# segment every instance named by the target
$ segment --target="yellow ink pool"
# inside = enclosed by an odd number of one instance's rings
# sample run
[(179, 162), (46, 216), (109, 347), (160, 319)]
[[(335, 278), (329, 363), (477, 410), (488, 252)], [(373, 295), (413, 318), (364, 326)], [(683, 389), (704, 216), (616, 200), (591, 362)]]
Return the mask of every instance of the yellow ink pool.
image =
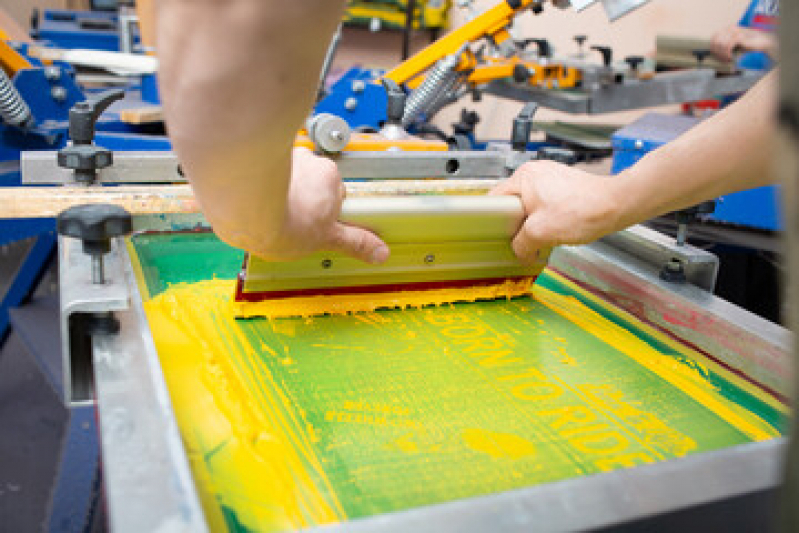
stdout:
[(208, 521), (218, 531), (271, 531), (311, 526), (491, 493), (673, 458), (779, 436), (785, 411), (782, 405), (689, 349), (608, 306), (552, 272), (543, 275), (529, 297), (419, 309), (379, 311), (348, 316), (235, 320), (231, 299), (241, 256), (204, 233), (173, 236), (141, 235), (129, 246), (138, 262), (145, 307)]

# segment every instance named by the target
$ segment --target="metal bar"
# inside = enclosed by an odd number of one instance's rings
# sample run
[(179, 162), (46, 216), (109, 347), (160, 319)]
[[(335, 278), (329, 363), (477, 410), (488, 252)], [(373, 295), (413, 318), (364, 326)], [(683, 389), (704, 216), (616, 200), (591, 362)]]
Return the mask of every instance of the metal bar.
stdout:
[[(109, 278), (130, 288), (129, 306), (114, 313), (120, 323), (119, 334), (95, 336), (93, 340), (93, 367), (103, 461), (105, 494), (108, 508), (109, 529), (117, 533), (151, 531), (182, 531), (203, 532), (208, 530), (194, 483), (154, 344), (145, 317), (140, 296), (135, 287), (133, 270), (126, 253), (119, 256), (120, 268), (112, 273), (123, 278)], [(87, 264), (81, 264), (81, 277), (88, 274)]]
[(615, 526), (686, 508), (770, 489), (777, 483), (783, 445), (782, 439), (775, 439), (643, 466), (501, 493), (356, 520), (319, 529), (328, 533), (349, 532), (398, 532), (411, 531), (418, 533), (447, 531), (468, 532), (499, 531), (508, 532), (546, 532), (583, 531)]
[(524, 86), (507, 80), (496, 80), (486, 85), (486, 91), (499, 96), (520, 101), (534, 101), (545, 107), (570, 113), (583, 114), (596, 114), (696, 101), (744, 92), (760, 79), (760, 74), (744, 73), (728, 76), (716, 76), (712, 69), (693, 69), (688, 71), (660, 73), (650, 80), (626, 80), (622, 83), (578, 90), (549, 90)]
[[(471, 178), (501, 178), (506, 176), (504, 155), (498, 152), (469, 151), (411, 152), (346, 152), (335, 158), (342, 179), (368, 179)], [(187, 181), (180, 173), (178, 160), (172, 152), (130, 152), (115, 152), (113, 165), (98, 171), (98, 179), (103, 183), (178, 183)], [(75, 183), (70, 170), (58, 167), (56, 160), (56, 152), (50, 151), (32, 152), (23, 152), (21, 159), (22, 181), (26, 184), (66, 184)]]
[(620, 232), (609, 235), (601, 239), (602, 242), (627, 253), (647, 263), (656, 269), (661, 269), (670, 259), (677, 259), (682, 263), (687, 282), (709, 292), (714, 292), (719, 266), (719, 258), (713, 254), (687, 244), (681, 245), (673, 239), (659, 232), (642, 226), (636, 225)]

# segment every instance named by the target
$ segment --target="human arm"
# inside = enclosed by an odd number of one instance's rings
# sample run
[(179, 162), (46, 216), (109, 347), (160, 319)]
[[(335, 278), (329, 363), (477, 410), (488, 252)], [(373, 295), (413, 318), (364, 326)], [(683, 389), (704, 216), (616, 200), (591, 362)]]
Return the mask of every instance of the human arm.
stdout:
[(711, 40), (711, 51), (715, 56), (724, 61), (733, 61), (736, 52), (763, 52), (776, 61), (778, 53), (778, 42), (774, 35), (765, 31), (733, 25), (718, 31)]
[(304, 150), (292, 150), (293, 139), (313, 101), (326, 48), (342, 14), (343, 0), (300, 0), (292, 2), (273, 0), (162, 0), (157, 3), (157, 46), (160, 63), (159, 81), (170, 139), (207, 219), (221, 239), (269, 259), (292, 259), (319, 249), (338, 250), (365, 260), (383, 261), (389, 253), (385, 244), (370, 232), (337, 222), (344, 191), (335, 165)]
[(520, 195), (528, 216), (512, 243), (519, 258), (532, 261), (538, 249), (563, 244), (580, 244), (590, 242), (604, 235), (659, 215), (684, 208), (724, 194), (771, 183), (770, 163), (772, 158), (771, 142), (776, 104), (777, 76), (775, 72), (768, 75), (736, 102), (693, 128), (681, 137), (650, 153), (633, 166), (615, 176), (599, 176), (570, 167), (550, 162), (533, 162), (525, 164), (507, 180), (497, 186), (491, 193)]

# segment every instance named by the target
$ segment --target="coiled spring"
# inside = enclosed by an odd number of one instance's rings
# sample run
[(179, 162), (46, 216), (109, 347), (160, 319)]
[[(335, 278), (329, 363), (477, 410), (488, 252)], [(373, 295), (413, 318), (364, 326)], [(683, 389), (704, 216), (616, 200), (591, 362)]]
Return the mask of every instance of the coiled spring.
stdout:
[(6, 73), (0, 67), (0, 117), (6, 124), (19, 127), (25, 127), (31, 125), (33, 118), (30, 109), (21, 96)]
[(405, 129), (416, 120), (419, 116), (436, 108), (436, 104), (440, 102), (455, 86), (460, 81), (461, 73), (456, 70), (459, 64), (461, 52), (443, 58), (434, 65), (427, 74), (423, 82), (412, 92), (408, 98), (402, 120), (402, 125)]

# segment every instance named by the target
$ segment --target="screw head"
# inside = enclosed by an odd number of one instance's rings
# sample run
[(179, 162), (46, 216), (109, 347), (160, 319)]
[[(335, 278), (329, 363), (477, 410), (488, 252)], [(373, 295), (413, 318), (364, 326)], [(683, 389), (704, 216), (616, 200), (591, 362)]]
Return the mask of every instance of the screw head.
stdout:
[(355, 98), (351, 98), (346, 99), (344, 106), (346, 110), (351, 111), (355, 110), (357, 108), (358, 104), (358, 100)]
[(58, 81), (61, 77), (61, 71), (58, 67), (52, 66), (45, 67), (43, 72), (45, 77), (48, 81)]
[(431, 264), (435, 262), (435, 255), (433, 254), (429, 254), (424, 257), (424, 262), (427, 264)]
[(352, 87), (351, 85), (352, 92), (356, 93), (360, 93), (364, 91), (365, 89), (365, 82), (361, 80), (356, 80), (352, 82)]
[(62, 102), (66, 100), (67, 96), (67, 91), (64, 87), (60, 86), (54, 86), (51, 90), (51, 97), (57, 102)]
[(322, 260), (321, 264), (322, 268), (326, 269), (331, 268), (332, 264), (332, 260), (328, 258), (329, 259), (326, 259)]

